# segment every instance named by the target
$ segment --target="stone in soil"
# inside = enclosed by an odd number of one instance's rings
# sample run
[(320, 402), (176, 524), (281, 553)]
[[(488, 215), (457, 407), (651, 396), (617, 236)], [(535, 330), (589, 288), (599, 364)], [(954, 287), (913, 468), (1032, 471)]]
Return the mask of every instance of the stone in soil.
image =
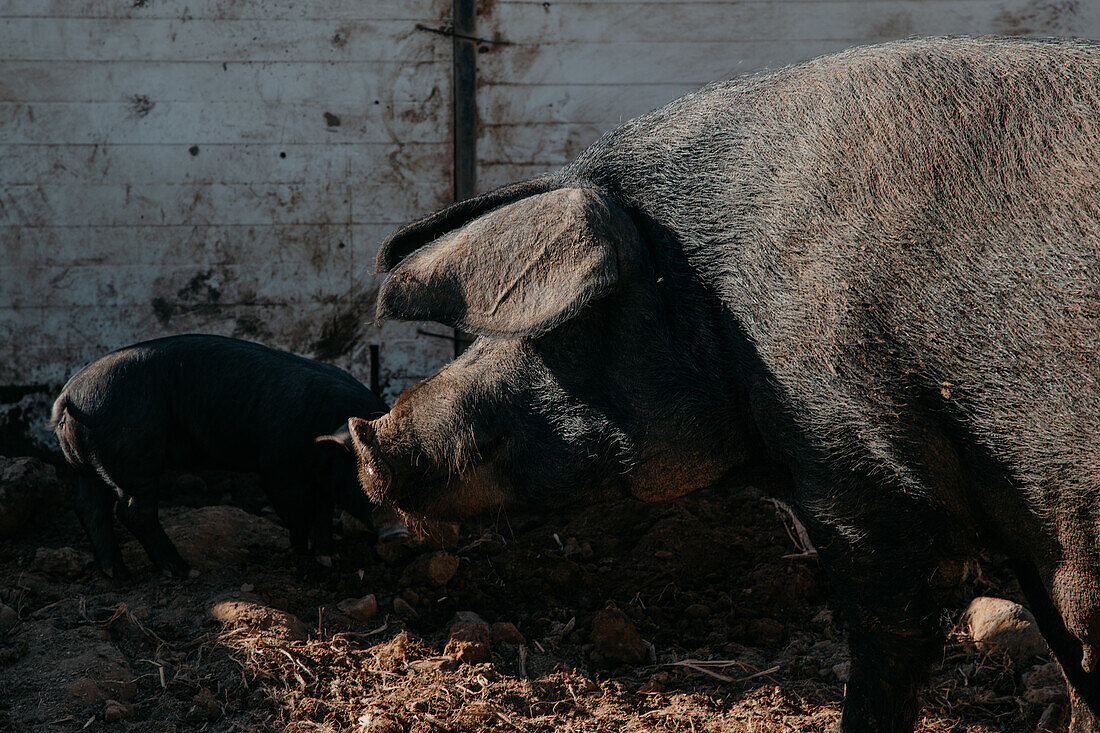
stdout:
[(9, 458), (0, 456), (0, 539), (6, 539), (14, 536), (33, 524), (44, 513), (62, 511), (63, 488), (58, 480), (53, 466), (31, 457), (21, 457)]
[(407, 601), (400, 597), (398, 597), (393, 600), (393, 608), (395, 613), (400, 616), (407, 618), (418, 615), (415, 610)]
[(496, 622), (491, 625), (491, 638), (493, 643), (502, 643), (518, 645), (522, 645), (526, 643), (525, 637), (519, 631), (514, 624), (507, 622)]
[(591, 640), (595, 646), (595, 650), (607, 660), (612, 663), (638, 664), (647, 657), (647, 648), (633, 623), (626, 614), (617, 609), (606, 609), (597, 613), (592, 623)]
[(987, 653), (996, 652), (1005, 654), (1016, 662), (1032, 656), (1047, 656), (1047, 648), (1031, 613), (1020, 605), (1004, 599), (989, 597), (978, 597), (971, 602), (962, 619), (970, 637), (979, 650)]
[(105, 722), (119, 722), (132, 717), (134, 710), (131, 704), (110, 699), (105, 701), (104, 718)]
[(444, 551), (440, 551), (419, 557), (407, 567), (401, 579), (401, 584), (442, 586), (449, 582), (458, 569), (460, 561), (456, 556)]
[(218, 720), (222, 715), (222, 708), (213, 694), (208, 688), (202, 687), (194, 697), (192, 701), (192, 705), (185, 718), (190, 721), (197, 722), (205, 721), (210, 722)]
[(364, 621), (369, 619), (377, 614), (379, 607), (376, 597), (372, 594), (359, 598), (349, 598), (342, 601), (338, 604), (338, 608), (347, 615), (356, 620)]
[(243, 594), (233, 594), (214, 599), (209, 608), (210, 615), (227, 626), (236, 627), (244, 627), (281, 640), (294, 641), (307, 639), (308, 632), (304, 624), (294, 615), (267, 606), (259, 598), (247, 596)]
[(36, 571), (42, 572), (72, 580), (80, 577), (94, 562), (93, 558), (89, 553), (77, 550), (71, 547), (63, 547), (59, 549), (42, 547), (37, 549), (31, 564), (31, 568)]
[(6, 604), (0, 603), (0, 633), (6, 632), (10, 629), (15, 626), (19, 619), (18, 614), (15, 610)]
[[(267, 556), (290, 548), (285, 529), (271, 520), (231, 506), (208, 506), (199, 508), (168, 508), (162, 514), (165, 531), (172, 539), (182, 557), (197, 567), (210, 571), (218, 571), (246, 565), (253, 551), (261, 551)], [(125, 553), (145, 555), (135, 540), (130, 540), (123, 549)]]
[(449, 626), (449, 637), (443, 654), (452, 657), (463, 663), (471, 664), (490, 660), (491, 656), (490, 647), (491, 631), (489, 626), (480, 616), (472, 612), (458, 612), (452, 620)]

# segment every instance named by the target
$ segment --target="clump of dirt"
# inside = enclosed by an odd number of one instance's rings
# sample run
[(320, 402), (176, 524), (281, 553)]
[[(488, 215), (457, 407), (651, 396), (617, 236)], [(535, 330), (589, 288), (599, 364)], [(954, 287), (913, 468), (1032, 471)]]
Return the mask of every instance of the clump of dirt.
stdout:
[[(827, 584), (814, 554), (803, 552), (787, 516), (753, 487), (714, 488), (663, 504), (627, 502), (543, 515), (508, 513), (398, 545), (376, 543), (371, 533), (345, 528), (337, 569), (325, 572), (291, 551), (284, 530), (257, 506), (254, 493), (188, 477), (184, 482), (226, 502), (245, 495), (239, 506), (167, 506), (162, 513), (166, 529), (201, 575), (181, 582), (155, 572), (132, 537), (118, 529), (134, 581), (118, 584), (79, 564), (71, 574), (54, 572), (34, 558), (90, 550), (73, 513), (60, 504), (22, 535), (0, 545), (0, 729), (55, 731), (88, 728), (123, 730), (319, 730), (382, 733), (445, 731), (826, 731), (837, 721), (849, 664), (841, 624), (832, 609)], [(1049, 720), (1066, 707), (1065, 688), (1043, 658), (1013, 662), (979, 652), (954, 633), (925, 699), (919, 731), (1033, 731), (1042, 714)], [(987, 563), (958, 594), (959, 611), (943, 620), (953, 630), (970, 595), (1020, 596), (1002, 569)]]

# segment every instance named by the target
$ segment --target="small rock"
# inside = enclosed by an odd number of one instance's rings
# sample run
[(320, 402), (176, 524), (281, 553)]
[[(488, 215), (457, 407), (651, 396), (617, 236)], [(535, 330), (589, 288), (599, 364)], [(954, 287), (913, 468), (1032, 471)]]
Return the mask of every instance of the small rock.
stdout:
[(440, 551), (419, 557), (409, 565), (401, 579), (401, 584), (412, 584), (442, 586), (449, 582), (456, 572), (460, 562), (457, 557), (445, 551)]
[(33, 570), (47, 573), (70, 579), (75, 579), (81, 576), (93, 563), (93, 558), (89, 553), (83, 552), (70, 547), (64, 547), (59, 549), (47, 548), (38, 548), (32, 561), (31, 566)]
[(0, 538), (10, 538), (32, 525), (39, 515), (57, 511), (63, 489), (57, 478), (54, 467), (38, 459), (30, 457), (9, 458), (0, 456)]
[[(217, 505), (197, 508), (173, 507), (162, 511), (161, 516), (164, 528), (173, 541), (182, 557), (201, 569), (217, 571), (236, 566), (243, 567), (255, 553), (261, 552), (267, 555), (283, 551), (288, 545), (287, 532), (282, 526), (266, 518), (252, 514), (238, 507)], [(138, 550), (136, 541), (130, 540), (126, 544)]]
[(200, 502), (205, 499), (209, 491), (206, 481), (201, 477), (197, 475), (189, 473), (180, 473), (175, 478), (173, 488), (173, 497), (174, 501), (179, 501), (182, 499), (187, 499)]
[(243, 583), (240, 588), (241, 592), (245, 593), (249, 593), (253, 592), (255, 588), (254, 584), (250, 583)]
[(847, 683), (850, 677), (851, 669), (851, 665), (850, 661), (847, 661), (836, 664), (831, 668), (837, 680), (843, 683)]
[(401, 598), (411, 606), (414, 607), (420, 603), (420, 595), (411, 589), (407, 589), (401, 593)]
[(1004, 599), (988, 597), (977, 597), (970, 603), (963, 618), (970, 637), (982, 652), (1002, 652), (1017, 661), (1033, 656), (1046, 656), (1047, 648), (1031, 613), (1020, 605)]
[(80, 677), (69, 684), (67, 690), (71, 698), (81, 706), (87, 706), (106, 697), (94, 680), (87, 677)]
[(1068, 690), (1060, 667), (1057, 663), (1052, 662), (1037, 665), (1021, 676), (1025, 687), (1024, 697), (1029, 703), (1040, 705), (1046, 705), (1054, 703), (1065, 703), (1068, 697)]
[(390, 541), (388, 542), (377, 542), (374, 548), (376, 553), (383, 562), (388, 565), (396, 565), (403, 561), (414, 553), (404, 541)]
[(214, 601), (209, 611), (211, 616), (225, 624), (235, 626), (243, 626), (266, 635), (285, 640), (306, 640), (308, 633), (305, 625), (294, 615), (269, 607), (257, 598), (252, 598), (235, 596)]
[(379, 606), (375, 595), (371, 594), (358, 599), (349, 598), (342, 601), (338, 604), (338, 608), (352, 618), (356, 620), (365, 621), (377, 614)]
[(458, 612), (452, 620), (449, 626), (449, 637), (443, 654), (453, 657), (462, 663), (471, 664), (484, 661), (489, 661), (491, 657), (490, 647), (491, 631), (489, 626), (480, 616), (472, 612)]
[(192, 700), (192, 706), (186, 716), (187, 720), (195, 722), (204, 721), (210, 722), (218, 720), (222, 714), (222, 709), (217, 700), (208, 688), (202, 687)]
[(526, 643), (525, 637), (519, 632), (515, 625), (509, 622), (496, 622), (491, 625), (491, 638), (493, 643), (504, 643), (518, 645), (522, 645)]
[(460, 666), (459, 660), (454, 657), (448, 656), (439, 656), (411, 662), (409, 666), (413, 671), (421, 673), (432, 671), (453, 671)]
[(339, 510), (338, 520), (341, 526), (342, 534), (346, 537), (355, 537), (364, 535), (371, 531), (369, 527), (357, 518), (344, 510)]
[(684, 613), (687, 617), (697, 619), (705, 618), (711, 615), (711, 610), (708, 606), (701, 604), (691, 604), (684, 609)]
[(664, 671), (659, 671), (651, 676), (647, 682), (637, 691), (641, 694), (653, 694), (661, 692), (669, 679), (669, 673)]
[(785, 631), (784, 625), (775, 619), (767, 618), (759, 618), (749, 622), (747, 630), (747, 636), (755, 643), (769, 646), (778, 644), (783, 638)]
[(626, 614), (617, 609), (606, 609), (597, 613), (592, 623), (591, 639), (595, 646), (595, 650), (612, 663), (638, 664), (647, 657), (647, 648), (633, 623)]
[(1064, 685), (1065, 681), (1061, 668), (1056, 662), (1050, 662), (1036, 665), (1027, 672), (1022, 675), (1022, 679), (1026, 687), (1034, 687), (1036, 688), (1054, 685)]
[(104, 721), (108, 722), (118, 722), (132, 717), (134, 710), (131, 704), (110, 699), (105, 701)]
[(394, 612), (400, 616), (407, 618), (418, 615), (413, 607), (401, 597), (397, 597), (393, 601)]
[(6, 604), (0, 603), (0, 633), (4, 633), (13, 627), (18, 623), (19, 619), (18, 613), (12, 608)]
[(1036, 705), (1044, 705), (1066, 701), (1067, 697), (1067, 689), (1065, 685), (1058, 685), (1036, 688), (1030, 687), (1026, 689), (1023, 696), (1026, 702)]

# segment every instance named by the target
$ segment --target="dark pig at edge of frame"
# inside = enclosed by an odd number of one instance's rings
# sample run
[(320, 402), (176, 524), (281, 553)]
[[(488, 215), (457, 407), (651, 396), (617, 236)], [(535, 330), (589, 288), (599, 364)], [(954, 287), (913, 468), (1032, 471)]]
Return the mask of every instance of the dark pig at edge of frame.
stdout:
[(788, 471), (793, 505), (817, 548), (847, 622), (853, 663), (840, 724), (845, 733), (911, 730), (918, 713), (918, 690), (941, 646), (940, 611), (972, 554), (984, 547), (1010, 557), (1042, 632), (1070, 682), (1074, 731), (1100, 731), (1100, 86), (1100, 45), (1073, 41), (951, 38), (910, 40), (854, 49), (789, 68), (708, 86), (610, 131), (561, 171), (456, 204), (395, 233), (379, 250), (378, 270), (390, 273), (379, 296), (378, 318), (439, 320), (480, 337), (459, 359), (401, 396), (386, 417), (350, 421), (365, 490), (411, 511), (453, 515), (513, 501), (544, 507), (625, 495), (659, 500), (701, 487), (765, 457)]
[[(114, 513), (142, 544), (153, 563), (180, 578), (192, 573), (158, 520), (158, 478), (165, 469), (256, 471), (277, 513), (287, 527), (292, 545), (302, 554), (311, 548), (320, 565), (331, 565), (333, 506), (340, 506), (365, 523), (371, 522), (372, 504), (358, 487), (352, 445), (345, 425), (349, 416), (379, 417), (388, 409), (383, 401), (351, 375), (336, 367), (247, 341), (212, 335), (189, 334), (147, 341), (114, 351), (83, 368), (68, 381), (53, 406), (52, 422), (66, 461), (78, 471), (74, 506), (101, 569), (112, 578), (129, 576), (112, 529)], [(404, 528), (394, 523), (391, 534)]]

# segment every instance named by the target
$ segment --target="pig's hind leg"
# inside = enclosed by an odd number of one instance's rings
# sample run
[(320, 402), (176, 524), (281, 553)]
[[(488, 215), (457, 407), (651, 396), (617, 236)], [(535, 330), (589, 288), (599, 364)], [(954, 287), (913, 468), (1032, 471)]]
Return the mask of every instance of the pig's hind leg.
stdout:
[(109, 577), (117, 579), (127, 579), (130, 573), (123, 562), (120, 550), (113, 531), (113, 510), (118, 498), (116, 493), (96, 476), (80, 474), (77, 478), (74, 506), (78, 518), (88, 537), (97, 563), (102, 571)]
[(1100, 578), (1090, 577), (1090, 573), (1070, 566), (1061, 566), (1042, 574), (1031, 561), (1017, 558), (1012, 561), (1012, 566), (1048, 646), (1059, 663), (1068, 682), (1072, 713), (1069, 733), (1100, 733), (1100, 671), (1095, 650), (1088, 640), (1100, 637), (1100, 605), (1095, 600), (1096, 589), (1100, 587)]
[[(829, 578), (848, 630), (851, 667), (839, 730), (843, 733), (911, 733), (920, 710), (918, 694), (944, 641), (940, 618), (947, 594), (960, 578), (963, 563), (945, 560), (931, 552), (938, 522), (924, 507), (898, 500), (887, 512), (865, 505), (862, 512), (839, 499), (824, 506), (797, 499), (798, 514), (805, 524)], [(825, 496), (820, 490), (810, 490), (809, 496)]]
[(179, 578), (192, 577), (192, 570), (186, 561), (179, 555), (178, 551), (163, 529), (158, 517), (157, 482), (152, 479), (126, 485), (138, 489), (128, 493), (119, 503), (117, 509), (118, 516), (123, 523), (142, 545), (152, 562), (159, 568)]

